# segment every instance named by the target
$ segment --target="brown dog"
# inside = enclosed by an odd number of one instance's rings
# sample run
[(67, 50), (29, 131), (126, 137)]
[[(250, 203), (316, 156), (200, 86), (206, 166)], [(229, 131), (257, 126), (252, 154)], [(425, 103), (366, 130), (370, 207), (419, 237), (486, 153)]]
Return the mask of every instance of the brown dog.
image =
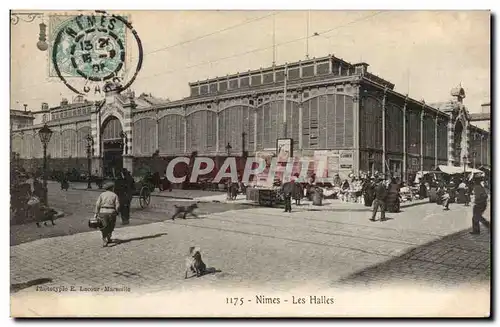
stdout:
[(197, 203), (194, 203), (188, 206), (180, 206), (174, 205), (175, 209), (175, 212), (171, 219), (174, 220), (178, 215), (183, 214), (183, 219), (186, 219), (187, 214), (192, 214), (190, 215), (197, 217), (195, 218), (199, 218), (194, 212), (194, 210), (198, 208)]
[(198, 277), (202, 276), (206, 271), (206, 266), (201, 257), (200, 249), (196, 247), (190, 247), (189, 251), (189, 255), (186, 259), (186, 263), (185, 278), (186, 280), (188, 278), (188, 274), (189, 272), (194, 273)]

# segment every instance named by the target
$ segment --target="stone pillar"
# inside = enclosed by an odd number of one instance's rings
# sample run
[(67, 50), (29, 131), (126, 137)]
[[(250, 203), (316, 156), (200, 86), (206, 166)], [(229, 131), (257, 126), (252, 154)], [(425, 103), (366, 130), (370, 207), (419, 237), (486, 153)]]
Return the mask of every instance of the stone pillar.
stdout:
[[(470, 167), (472, 166), (472, 159), (471, 154), (472, 154), (470, 150), (469, 143), (470, 126), (469, 122), (465, 120), (463, 123), (464, 129), (463, 128), (462, 139), (462, 150), (461, 157), (466, 156), (467, 156), (468, 160), (467, 166)], [(462, 161), (462, 165), (464, 164)]]
[(258, 123), (258, 117), (256, 108), (255, 107), (254, 114), (254, 152), (258, 151), (257, 150), (257, 141)]
[(382, 172), (385, 179), (386, 171), (386, 140), (385, 142), (386, 134), (386, 105), (387, 91), (387, 87), (385, 87), (384, 90), (382, 106)]
[(220, 127), (219, 124), (219, 118), (220, 120), (219, 113), (218, 109), (217, 107), (216, 118), (216, 155), (219, 155), (219, 147), (220, 149), (219, 143), (220, 139), (219, 132)]
[(185, 111), (184, 122), (184, 154), (186, 154), (187, 150), (187, 118), (186, 113)]
[(424, 159), (423, 143), (424, 123), (423, 125), (425, 113), (424, 109), (425, 107), (425, 103), (422, 107), (420, 118), (420, 171), (423, 171)]
[[(448, 165), (452, 167), (454, 160), (455, 160), (453, 151), (454, 149), (454, 141), (453, 137), (454, 131), (453, 118), (450, 117), (447, 125), (448, 131), (447, 135), (448, 139), (447, 138), (448, 154)], [(457, 161), (460, 162), (461, 158), (457, 158)]]
[(483, 142), (484, 140), (484, 136), (485, 135), (481, 134), (480, 141), (480, 165), (482, 166), (484, 165), (485, 167), (484, 152), (483, 153), (484, 146)]
[(156, 132), (155, 139), (155, 151), (158, 150), (159, 150), (159, 124), (158, 111), (156, 111), (155, 124), (155, 134)]
[(407, 175), (407, 153), (406, 126), (406, 112), (408, 97), (408, 95), (406, 95), (404, 104), (403, 109), (403, 160), (403, 168), (402, 166), (403, 181), (405, 181), (406, 183)]
[(435, 163), (434, 165), (436, 169), (438, 165), (438, 122), (439, 117), (437, 113), (436, 112), (435, 123), (435, 132), (434, 137), (435, 135), (434, 142), (434, 151)]
[(299, 109), (298, 107), (299, 113), (299, 134), (298, 145), (299, 151), (302, 151), (303, 149), (303, 143), (302, 139), (303, 129), (303, 107), (302, 94), (301, 96), (301, 101), (299, 104)]
[(353, 170), (355, 175), (359, 176), (360, 172), (360, 148), (359, 131), (360, 121), (359, 123), (360, 117), (360, 88), (359, 84), (354, 86), (354, 91), (352, 99), (353, 103), (353, 149), (354, 147), (353, 156)]

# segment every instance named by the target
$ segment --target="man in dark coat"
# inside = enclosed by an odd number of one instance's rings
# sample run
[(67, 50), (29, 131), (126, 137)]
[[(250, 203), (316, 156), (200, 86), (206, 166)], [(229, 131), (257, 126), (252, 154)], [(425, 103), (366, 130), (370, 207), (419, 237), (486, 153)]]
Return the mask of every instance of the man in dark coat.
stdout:
[(115, 183), (115, 191), (119, 198), (120, 206), (120, 214), (123, 226), (129, 224), (130, 216), (130, 207), (135, 184), (133, 178), (126, 168), (124, 168)]
[(282, 185), (281, 190), (284, 196), (285, 208), (285, 212), (291, 212), (291, 198), (294, 191), (294, 184), (296, 184), (292, 181), (288, 181)]
[(381, 215), (381, 221), (385, 221), (386, 220), (385, 216), (386, 204), (387, 194), (387, 190), (384, 181), (380, 179), (378, 179), (375, 188), (375, 195), (374, 193), (375, 198), (373, 202), (373, 209), (372, 216), (370, 220), (372, 221), (376, 221), (376, 215), (378, 210), (380, 209)]
[(299, 175), (295, 173), (294, 178), (295, 178), (294, 185), (293, 196), (296, 205), (300, 205), (300, 200), (302, 199), (303, 195), (303, 189), (299, 179)]
[(367, 177), (364, 181), (363, 183), (362, 190), (364, 198), (364, 204), (369, 207), (372, 206), (374, 198), (374, 185), (373, 180)]
[(486, 190), (481, 183), (481, 179), (477, 178), (475, 181), (474, 191), (474, 201), (472, 223), (472, 230), (471, 234), (475, 235), (480, 234), (480, 223), (484, 225), (486, 228), (490, 229), (490, 222), (488, 221), (482, 216), (485, 211), (487, 206), (488, 196)]

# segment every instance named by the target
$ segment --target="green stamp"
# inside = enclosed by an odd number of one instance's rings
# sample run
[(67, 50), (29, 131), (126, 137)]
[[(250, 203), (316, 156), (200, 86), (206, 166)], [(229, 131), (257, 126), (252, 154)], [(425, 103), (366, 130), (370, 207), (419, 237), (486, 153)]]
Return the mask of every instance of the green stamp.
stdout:
[[(64, 84), (72, 91), (81, 95), (100, 94), (113, 90), (120, 92), (128, 88), (135, 80), (142, 66), (143, 58), (143, 52), (142, 43), (136, 31), (126, 17), (107, 13), (103, 11), (95, 11), (101, 15), (55, 16), (50, 16), (50, 35), (51, 43), (50, 54), (49, 77), (59, 77)], [(136, 44), (138, 53), (135, 71), (127, 71), (125, 66), (127, 49), (126, 40), (127, 32), (132, 34)]]
[(52, 43), (50, 49), (50, 77), (82, 77), (91, 81), (102, 81), (123, 76), (125, 69), (126, 35), (127, 28), (123, 21), (107, 16), (50, 16), (50, 39)]

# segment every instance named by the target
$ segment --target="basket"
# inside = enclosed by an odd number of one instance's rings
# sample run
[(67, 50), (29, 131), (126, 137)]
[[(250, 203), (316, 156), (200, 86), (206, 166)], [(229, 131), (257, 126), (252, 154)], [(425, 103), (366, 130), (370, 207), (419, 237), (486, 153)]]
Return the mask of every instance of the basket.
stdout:
[(100, 218), (96, 217), (92, 217), (91, 219), (90, 217), (88, 224), (89, 228), (95, 229), (99, 229), (103, 227), (102, 220)]

